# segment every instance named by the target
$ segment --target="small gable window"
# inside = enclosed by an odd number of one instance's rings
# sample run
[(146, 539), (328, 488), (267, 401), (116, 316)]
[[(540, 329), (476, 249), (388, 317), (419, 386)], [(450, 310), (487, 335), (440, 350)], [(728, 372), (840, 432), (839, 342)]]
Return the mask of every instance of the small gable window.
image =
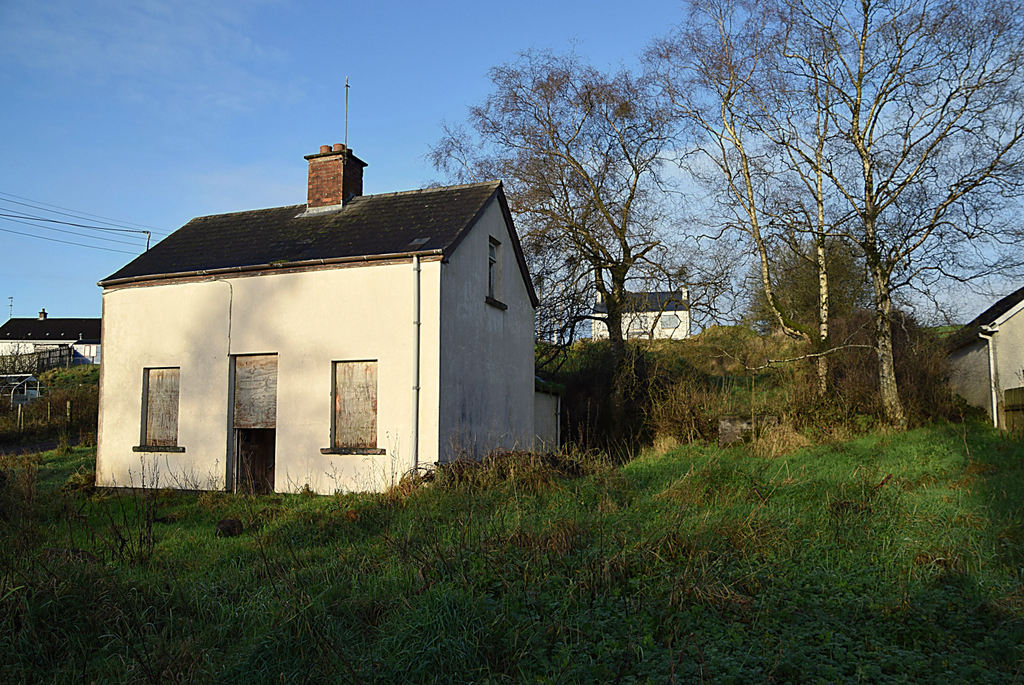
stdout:
[(500, 301), (501, 281), (501, 261), (500, 256), (501, 245), (499, 241), (490, 236), (488, 244), (487, 281), (487, 293), (485, 299), (487, 303), (499, 309), (503, 310), (507, 309), (507, 305)]
[(488, 248), (488, 296), (497, 300), (497, 295), (496, 291), (497, 287), (498, 271), (498, 254), (499, 244), (494, 238), (490, 238)]

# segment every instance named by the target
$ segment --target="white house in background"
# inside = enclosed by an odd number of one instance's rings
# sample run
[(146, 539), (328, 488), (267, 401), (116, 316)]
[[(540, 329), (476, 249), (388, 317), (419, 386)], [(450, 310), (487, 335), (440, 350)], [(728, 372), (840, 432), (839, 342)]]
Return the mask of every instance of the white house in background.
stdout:
[(531, 448), (534, 438), (534, 315), (537, 302), (500, 181), (367, 196), (362, 195), (363, 162), (342, 144), (309, 156), (308, 204), (196, 218), (102, 282), (104, 355), (101, 377), (96, 481), (105, 486), (146, 486), (288, 492), (308, 487), (317, 492), (384, 490), (412, 469), (501, 448)]
[[(628, 309), (623, 316), (623, 332), (628, 339), (682, 339), (690, 336), (689, 302), (687, 288), (674, 291), (644, 291), (627, 293)], [(600, 320), (592, 320), (592, 339), (607, 339), (609, 335), (605, 322)], [(599, 299), (594, 308), (594, 313), (599, 315), (608, 313), (603, 301)]]
[(992, 419), (995, 426), (1003, 428), (1007, 427), (1005, 398), (1008, 390), (1024, 388), (1024, 286), (994, 304), (965, 326), (950, 339), (951, 384), (954, 390), (972, 405), (984, 408)]
[(52, 356), (58, 356), (69, 365), (80, 364), (100, 364), (101, 320), (97, 318), (50, 318), (45, 309), (41, 309), (36, 318), (11, 318), (0, 327), (0, 356), (46, 353)]

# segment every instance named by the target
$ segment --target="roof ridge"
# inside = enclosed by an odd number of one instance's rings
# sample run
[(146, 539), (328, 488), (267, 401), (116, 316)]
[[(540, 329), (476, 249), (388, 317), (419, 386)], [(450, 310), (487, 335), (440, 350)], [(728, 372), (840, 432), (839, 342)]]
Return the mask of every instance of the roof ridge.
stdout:
[[(398, 196), (430, 193), (451, 190), (457, 190), (470, 188), (491, 186), (497, 188), (502, 182), (498, 179), (479, 182), (431, 187), (358, 196), (351, 201), (374, 198), (382, 198)], [(189, 222), (214, 217), (222, 217), (268, 211), (292, 209), (307, 209), (309, 204), (301, 203), (299, 204), (286, 205), (218, 213), (193, 217)]]
[(501, 180), (490, 180), (490, 181), (431, 187), (384, 193), (377, 193), (370, 195), (360, 196), (352, 200), (389, 197), (420, 194), (452, 190), (456, 190), (490, 186), (495, 188), (501, 184)]

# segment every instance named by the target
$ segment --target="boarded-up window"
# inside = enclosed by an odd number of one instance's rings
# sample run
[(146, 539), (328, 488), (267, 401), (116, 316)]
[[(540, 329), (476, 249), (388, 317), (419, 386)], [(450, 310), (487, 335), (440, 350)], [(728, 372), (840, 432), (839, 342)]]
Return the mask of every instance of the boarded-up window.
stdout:
[(152, 368), (144, 370), (143, 389), (143, 404), (144, 410), (143, 423), (143, 446), (177, 446), (178, 407), (179, 403), (179, 368)]
[(376, 448), (377, 427), (377, 361), (349, 361), (333, 363), (333, 387), (334, 405), (333, 428), (333, 448)]
[(235, 428), (254, 429), (268, 429), (276, 427), (276, 417), (277, 355), (248, 355), (235, 357), (235, 371), (233, 424)]

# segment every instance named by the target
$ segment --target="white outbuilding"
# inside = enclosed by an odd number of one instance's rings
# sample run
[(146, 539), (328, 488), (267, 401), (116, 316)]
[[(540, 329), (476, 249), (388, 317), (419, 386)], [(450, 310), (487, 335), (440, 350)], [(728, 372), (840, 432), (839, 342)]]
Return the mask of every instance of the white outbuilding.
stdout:
[[(650, 291), (630, 292), (626, 294), (626, 303), (622, 318), (622, 330), (627, 339), (645, 339), (649, 340), (668, 339), (680, 340), (690, 336), (690, 318), (688, 292), (686, 288), (674, 291)], [(592, 322), (592, 338), (597, 340), (609, 338), (609, 334), (606, 322), (596, 317)], [(607, 308), (604, 302), (599, 299), (594, 308), (594, 314), (599, 317), (607, 313)]]
[(102, 282), (104, 362), (102, 366), (96, 479), (99, 485), (294, 492), (307, 487), (317, 493), (384, 490), (408, 472), (460, 457), (478, 457), (494, 449), (531, 448), (534, 437), (534, 318), (537, 301), (500, 181), (362, 196), (363, 163), (343, 144), (309, 155), (308, 204), (196, 218)]

